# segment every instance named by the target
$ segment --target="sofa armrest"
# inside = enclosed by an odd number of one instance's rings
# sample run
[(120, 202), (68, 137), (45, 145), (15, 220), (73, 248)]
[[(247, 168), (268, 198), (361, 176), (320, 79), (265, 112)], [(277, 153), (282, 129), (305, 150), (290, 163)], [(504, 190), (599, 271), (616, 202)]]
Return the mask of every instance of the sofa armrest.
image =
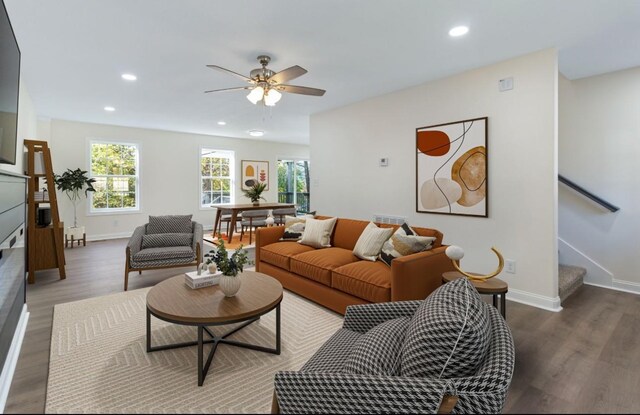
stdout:
[(280, 413), (422, 413), (437, 413), (447, 388), (445, 381), (419, 378), (405, 378), (397, 376), (379, 376), (313, 372), (277, 372), (275, 378), (275, 393)]
[(127, 249), (130, 253), (131, 257), (137, 253), (141, 250), (143, 236), (146, 234), (146, 225), (142, 225), (135, 228), (135, 229), (127, 244)]
[(416, 310), (423, 301), (401, 301), (399, 302), (377, 303), (373, 304), (353, 305), (347, 307), (343, 324), (343, 328), (360, 333), (364, 333), (368, 331), (372, 328), (386, 321), (397, 318), (413, 316)]
[(442, 273), (449, 271), (454, 271), (455, 269), (451, 261), (445, 254), (446, 246), (441, 246), (430, 250), (397, 258), (392, 261), (391, 270), (391, 301), (422, 300), (426, 298), (429, 294), (442, 285)]
[(198, 263), (201, 263), (203, 259), (203, 247), (204, 249), (203, 240), (203, 225), (197, 222), (193, 222), (193, 236), (192, 249), (197, 255), (196, 259)]
[(255, 261), (256, 271), (260, 272), (259, 271), (260, 257), (260, 248), (267, 245), (277, 242), (281, 239), (284, 234), (285, 226), (275, 226), (271, 227), (260, 227), (256, 229), (255, 250)]

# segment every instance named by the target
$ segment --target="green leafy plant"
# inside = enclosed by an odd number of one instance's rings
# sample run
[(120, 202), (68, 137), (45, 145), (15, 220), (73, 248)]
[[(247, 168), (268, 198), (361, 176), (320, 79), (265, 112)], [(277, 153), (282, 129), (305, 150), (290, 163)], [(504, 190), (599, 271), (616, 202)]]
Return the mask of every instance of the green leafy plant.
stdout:
[(243, 191), (244, 195), (251, 200), (252, 203), (256, 203), (261, 199), (267, 201), (260, 195), (266, 190), (267, 184), (258, 182), (256, 183), (248, 189)]
[(80, 192), (84, 189), (85, 198), (88, 194), (88, 192), (95, 192), (95, 188), (93, 186), (96, 180), (87, 176), (87, 172), (79, 168), (75, 170), (68, 169), (61, 175), (54, 174), (54, 180), (58, 190), (63, 191), (72, 202), (74, 207), (74, 227), (77, 227), (77, 203), (81, 196)]
[(207, 264), (215, 263), (219, 271), (223, 272), (223, 275), (235, 277), (236, 276), (243, 271), (244, 265), (248, 263), (247, 252), (241, 244), (230, 257), (223, 241), (220, 237), (219, 240), (219, 244), (217, 248), (204, 255)]

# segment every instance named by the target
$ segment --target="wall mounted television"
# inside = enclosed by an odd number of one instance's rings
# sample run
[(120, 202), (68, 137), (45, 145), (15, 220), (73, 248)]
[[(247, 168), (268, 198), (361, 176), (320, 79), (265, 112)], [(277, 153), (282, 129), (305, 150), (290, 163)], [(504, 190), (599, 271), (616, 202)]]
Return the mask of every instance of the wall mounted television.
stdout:
[(3, 1), (0, 11), (0, 163), (16, 164), (16, 156), (18, 113), (19, 81), (20, 73), (20, 59), (21, 55), (9, 17)]

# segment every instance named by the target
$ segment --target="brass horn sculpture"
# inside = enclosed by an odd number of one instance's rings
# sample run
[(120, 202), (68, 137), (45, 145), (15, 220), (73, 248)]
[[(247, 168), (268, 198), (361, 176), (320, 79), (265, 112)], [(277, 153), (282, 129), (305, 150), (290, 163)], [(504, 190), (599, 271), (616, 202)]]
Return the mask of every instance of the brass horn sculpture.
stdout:
[(476, 275), (468, 273), (464, 271), (460, 268), (460, 261), (464, 255), (464, 251), (461, 247), (452, 245), (447, 248), (445, 252), (447, 256), (451, 259), (454, 266), (456, 270), (465, 276), (469, 279), (475, 281), (484, 281), (497, 276), (503, 270), (504, 266), (504, 259), (501, 253), (494, 247), (490, 249), (497, 255), (499, 262), (497, 269), (493, 272), (489, 274), (485, 275)]

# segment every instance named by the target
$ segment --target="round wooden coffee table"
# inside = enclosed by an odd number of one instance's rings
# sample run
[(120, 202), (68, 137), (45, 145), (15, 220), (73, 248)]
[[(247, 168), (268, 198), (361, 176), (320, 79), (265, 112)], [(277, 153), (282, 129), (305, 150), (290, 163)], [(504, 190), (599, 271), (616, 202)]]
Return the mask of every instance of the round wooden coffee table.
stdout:
[[(245, 271), (242, 276), (242, 285), (235, 297), (225, 297), (218, 285), (197, 289), (191, 289), (184, 282), (184, 275), (175, 276), (156, 285), (147, 293), (147, 312), (146, 325), (147, 353), (198, 345), (198, 386), (202, 386), (218, 345), (223, 344), (255, 350), (279, 355), (281, 351), (281, 317), (280, 306), (283, 294), (283, 288), (279, 281), (267, 275), (257, 272)], [(236, 341), (226, 338), (252, 323), (276, 308), (276, 348), (269, 348)], [(157, 346), (151, 345), (151, 315), (165, 321), (180, 325), (197, 326), (197, 341)], [(209, 327), (236, 323), (245, 322), (222, 335), (215, 335)], [(205, 365), (204, 363), (203, 348), (204, 344), (213, 344)], [(204, 339), (204, 333), (208, 335), (210, 339)]]
[[(477, 290), (479, 294), (493, 295), (493, 305), (501, 311), (502, 316), (506, 319), (506, 294), (508, 291), (508, 284), (504, 281), (497, 278), (491, 278), (484, 281), (469, 280)], [(444, 284), (459, 278), (465, 278), (467, 277), (457, 271), (444, 272), (442, 277)], [(498, 307), (497, 297), (500, 296), (500, 307)], [(469, 274), (476, 275), (473, 272)], [(480, 276), (482, 274), (476, 274)]]

